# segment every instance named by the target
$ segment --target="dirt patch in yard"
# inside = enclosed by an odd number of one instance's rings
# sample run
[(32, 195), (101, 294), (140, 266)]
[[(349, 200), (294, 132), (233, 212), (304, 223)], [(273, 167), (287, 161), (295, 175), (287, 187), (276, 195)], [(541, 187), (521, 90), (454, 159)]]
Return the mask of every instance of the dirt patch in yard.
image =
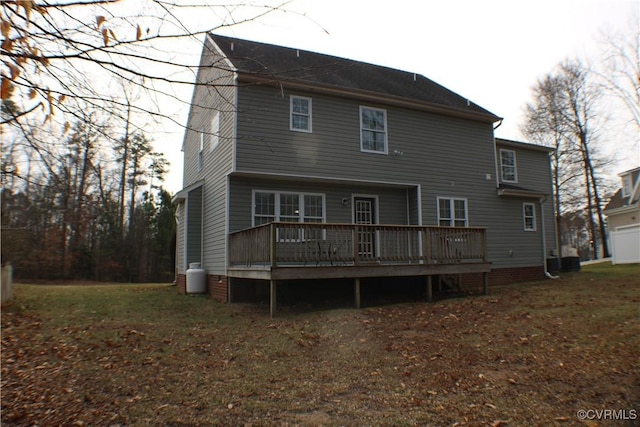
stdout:
[(490, 295), (444, 300), (434, 303), (415, 302), (358, 309), (283, 310), (275, 320), (268, 317), (268, 307), (248, 304), (221, 305), (204, 298), (177, 296), (173, 287), (136, 287), (114, 286), (71, 287), (17, 286), (14, 303), (2, 311), (2, 425), (247, 425), (434, 425), (508, 426), (541, 425), (638, 425), (640, 416), (640, 284), (634, 274), (600, 274), (587, 271), (552, 281), (494, 288)]

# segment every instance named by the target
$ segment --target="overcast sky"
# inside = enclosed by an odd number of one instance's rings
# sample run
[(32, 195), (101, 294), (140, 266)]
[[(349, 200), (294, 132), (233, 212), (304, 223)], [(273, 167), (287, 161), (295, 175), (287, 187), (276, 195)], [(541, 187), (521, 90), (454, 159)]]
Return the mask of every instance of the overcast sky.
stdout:
[[(275, 13), (257, 21), (221, 29), (220, 34), (313, 51), (391, 67), (421, 74), (465, 97), (503, 118), (503, 122), (496, 132), (497, 137), (522, 140), (519, 130), (524, 106), (530, 101), (531, 87), (565, 58), (580, 57), (595, 61), (599, 56), (598, 34), (627, 27), (632, 16), (639, 17), (640, 0), (548, 0), (526, 1), (502, 0), (460, 0), (456, 1), (408, 0), (381, 1), (361, 0), (294, 0), (285, 8), (299, 13)], [(166, 185), (168, 190), (174, 192), (182, 188), (182, 135), (174, 135), (171, 140), (158, 142), (173, 164)], [(629, 138), (638, 140), (638, 135), (630, 135), (623, 140), (610, 141), (609, 146), (615, 146), (619, 159), (611, 175), (640, 164), (640, 155)], [(184, 124), (188, 112), (180, 111)], [(220, 3), (229, 4), (236, 0), (227, 0)]]

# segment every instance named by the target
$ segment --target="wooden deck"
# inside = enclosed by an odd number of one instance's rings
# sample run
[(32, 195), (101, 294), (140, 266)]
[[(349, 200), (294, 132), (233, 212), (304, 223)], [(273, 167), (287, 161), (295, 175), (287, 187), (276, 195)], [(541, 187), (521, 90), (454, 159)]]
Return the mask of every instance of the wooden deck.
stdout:
[(359, 306), (359, 282), (361, 278), (376, 277), (426, 276), (427, 295), (431, 295), (431, 276), (444, 274), (483, 273), (486, 291), (488, 273), (491, 267), (486, 256), (486, 228), (347, 224), (275, 222), (229, 234), (229, 266), (227, 272), (229, 277), (267, 280), (271, 282), (271, 303), (272, 315), (275, 310), (276, 284), (277, 280), (339, 278), (354, 278), (355, 306)]

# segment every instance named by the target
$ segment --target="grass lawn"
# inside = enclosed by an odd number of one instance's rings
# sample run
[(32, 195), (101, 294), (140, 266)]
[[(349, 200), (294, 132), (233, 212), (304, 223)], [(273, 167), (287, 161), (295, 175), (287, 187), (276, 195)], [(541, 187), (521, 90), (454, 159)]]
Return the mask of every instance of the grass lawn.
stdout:
[[(203, 297), (177, 296), (175, 287), (160, 285), (15, 285), (13, 301), (2, 309), (2, 425), (93, 425), (177, 426), (216, 425), (251, 426), (274, 425), (434, 425), (512, 426), (539, 425), (635, 425), (640, 423), (640, 265), (596, 264), (554, 280), (490, 288), (490, 295), (350, 309), (282, 310), (271, 320), (266, 305), (220, 304)], [(596, 410), (613, 410), (607, 418), (637, 418), (629, 420), (579, 420), (578, 410), (589, 410), (589, 417), (597, 416)]]

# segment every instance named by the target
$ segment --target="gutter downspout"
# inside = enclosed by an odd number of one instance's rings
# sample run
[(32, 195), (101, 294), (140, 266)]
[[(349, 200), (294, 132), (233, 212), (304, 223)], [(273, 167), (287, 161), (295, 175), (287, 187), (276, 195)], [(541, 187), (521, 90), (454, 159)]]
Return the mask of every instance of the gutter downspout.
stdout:
[(174, 213), (174, 218), (176, 226), (176, 245), (174, 253), (175, 252), (174, 275), (174, 279), (173, 284), (177, 286), (178, 273), (179, 269), (178, 252), (178, 247), (177, 240), (179, 231), (180, 224), (180, 220), (177, 209)]
[(498, 161), (499, 163), (497, 146), (495, 134), (495, 130), (499, 128), (502, 124), (504, 119), (500, 119), (499, 123), (494, 127), (493, 128), (494, 133), (493, 138), (494, 161), (495, 173), (495, 181), (496, 189), (499, 189), (499, 181), (500, 179)]
[(544, 203), (546, 200), (546, 198), (540, 198), (539, 202), (541, 215), (541, 222), (542, 244), (543, 259), (544, 267), (544, 273), (547, 278), (552, 279), (559, 279), (559, 276), (554, 276), (547, 271), (546, 258), (546, 235), (545, 230), (544, 207)]

